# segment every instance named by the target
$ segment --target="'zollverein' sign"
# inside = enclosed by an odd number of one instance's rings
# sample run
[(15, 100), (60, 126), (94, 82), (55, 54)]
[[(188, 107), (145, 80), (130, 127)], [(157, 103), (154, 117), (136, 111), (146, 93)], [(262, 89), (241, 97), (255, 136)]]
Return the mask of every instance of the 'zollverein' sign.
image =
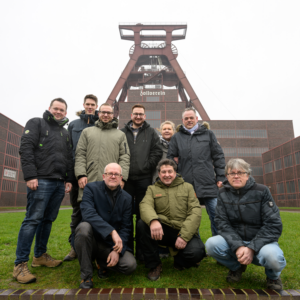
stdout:
[(141, 90), (140, 95), (141, 96), (156, 96), (165, 95), (165, 92), (163, 91), (152, 91), (154, 92), (149, 91), (143, 92)]

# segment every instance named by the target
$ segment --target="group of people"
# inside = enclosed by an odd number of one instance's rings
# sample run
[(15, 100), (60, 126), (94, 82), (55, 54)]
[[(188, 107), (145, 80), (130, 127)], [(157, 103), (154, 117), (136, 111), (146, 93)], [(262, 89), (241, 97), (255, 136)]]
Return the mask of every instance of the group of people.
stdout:
[[(56, 267), (62, 264), (62, 260), (53, 259), (46, 251), (52, 224), (55, 220), (65, 193), (70, 193), (70, 200), (73, 210), (71, 218), (69, 242), (71, 248), (64, 261), (79, 260), (81, 276), (80, 288), (93, 288), (93, 261), (96, 261), (98, 278), (107, 278), (111, 269), (128, 275), (135, 271), (139, 259), (149, 270), (147, 277), (153, 281), (159, 279), (162, 271), (161, 256), (167, 253), (174, 257), (174, 269), (182, 270), (197, 266), (207, 254), (229, 269), (226, 281), (238, 282), (250, 263), (265, 267), (268, 288), (282, 289), (280, 274), (287, 263), (277, 242), (283, 229), (279, 211), (267, 187), (256, 183), (251, 175), (250, 165), (241, 159), (230, 159), (226, 166), (223, 151), (208, 123), (200, 124), (194, 108), (187, 108), (182, 114), (182, 124), (176, 130), (173, 121), (164, 121), (160, 127), (161, 136), (147, 123), (145, 107), (139, 103), (132, 107), (131, 120), (120, 130), (111, 105), (104, 103), (98, 109), (98, 98), (92, 94), (84, 97), (83, 110), (78, 112), (79, 119), (72, 121), (66, 130), (63, 126), (68, 123), (66, 101), (61, 98), (53, 99), (42, 118), (33, 118), (27, 122), (21, 140), (20, 153), (23, 173), (27, 186), (27, 202), (26, 215), (19, 232), (13, 276), (21, 283), (36, 282), (36, 277), (30, 271), (27, 265), (34, 237), (35, 243), (32, 267)], [(212, 235), (204, 245), (200, 237), (201, 205), (205, 205), (210, 220)], [(136, 216), (136, 228), (134, 236), (133, 214)]]

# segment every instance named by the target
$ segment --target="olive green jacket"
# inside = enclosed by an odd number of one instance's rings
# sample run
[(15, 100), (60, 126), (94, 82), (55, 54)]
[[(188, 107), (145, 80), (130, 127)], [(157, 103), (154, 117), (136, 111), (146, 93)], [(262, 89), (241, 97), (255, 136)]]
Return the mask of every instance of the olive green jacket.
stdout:
[[(106, 165), (110, 163), (117, 163), (121, 166), (123, 178), (126, 181), (128, 177), (130, 162), (130, 153), (126, 137), (124, 133), (117, 129), (118, 125), (118, 120), (115, 117), (110, 123), (104, 123), (100, 120), (96, 121), (95, 126), (86, 128), (82, 131), (76, 148), (75, 161), (75, 172), (76, 178), (86, 176), (89, 182), (100, 181), (104, 180), (102, 176)], [(78, 201), (82, 201), (83, 189), (79, 188)]]
[(160, 180), (156, 181), (154, 185), (149, 186), (145, 196), (140, 204), (140, 212), (141, 218), (149, 227), (152, 220), (157, 219), (162, 223), (181, 231), (180, 235), (186, 242), (190, 241), (193, 235), (197, 234), (201, 219), (201, 208), (192, 185), (186, 182), (182, 178), (178, 173), (177, 176), (171, 184), (170, 186), (164, 185)]

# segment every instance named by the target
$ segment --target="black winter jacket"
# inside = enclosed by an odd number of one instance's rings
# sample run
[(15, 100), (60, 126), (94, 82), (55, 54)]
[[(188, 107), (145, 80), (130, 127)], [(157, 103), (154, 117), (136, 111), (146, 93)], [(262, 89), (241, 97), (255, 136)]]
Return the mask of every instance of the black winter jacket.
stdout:
[(218, 233), (226, 240), (232, 251), (236, 251), (239, 246), (244, 246), (243, 241), (251, 241), (247, 247), (253, 249), (257, 254), (264, 245), (274, 242), (277, 242), (282, 232), (282, 223), (278, 208), (275, 203), (267, 186), (256, 183), (254, 179), (250, 176), (245, 186), (240, 189), (234, 189), (227, 180), (223, 184), (224, 188), (220, 188), (214, 221), (218, 229)]
[(136, 139), (135, 143), (133, 133), (130, 126), (133, 121), (129, 121), (122, 130), (126, 136), (130, 151), (130, 162), (129, 179), (134, 180), (149, 178), (151, 178), (154, 170), (162, 157), (163, 152), (160, 144), (160, 140), (158, 135), (154, 129), (145, 121), (142, 126), (138, 133)]
[(91, 115), (85, 114), (85, 110), (83, 110), (76, 113), (76, 115), (80, 117), (80, 119), (74, 120), (69, 124), (68, 129), (68, 130), (70, 134), (73, 147), (73, 158), (75, 161), (75, 153), (76, 149), (80, 136), (84, 128), (95, 126), (95, 122), (99, 119), (98, 116), (98, 111), (95, 112), (95, 115)]
[(224, 181), (225, 179), (224, 173), (225, 165), (225, 160), (223, 151), (216, 138), (213, 132), (205, 127), (204, 125), (199, 125), (198, 129), (191, 135), (182, 125), (179, 130), (171, 139), (168, 150), (167, 158), (172, 159), (175, 157), (179, 157), (178, 168), (178, 173), (182, 175), (183, 180), (193, 185), (198, 198), (212, 197), (216, 198), (218, 194), (218, 188), (216, 184), (219, 181)]
[(24, 175), (24, 180), (27, 181), (33, 179), (59, 179), (71, 182), (75, 179), (74, 177), (72, 153), (72, 146), (69, 133), (63, 126), (68, 122), (68, 118), (60, 125), (54, 120), (54, 116), (48, 111), (44, 111), (43, 118), (34, 118), (29, 120), (26, 125), (21, 139), (21, 143), (19, 153), (21, 157), (22, 170)]

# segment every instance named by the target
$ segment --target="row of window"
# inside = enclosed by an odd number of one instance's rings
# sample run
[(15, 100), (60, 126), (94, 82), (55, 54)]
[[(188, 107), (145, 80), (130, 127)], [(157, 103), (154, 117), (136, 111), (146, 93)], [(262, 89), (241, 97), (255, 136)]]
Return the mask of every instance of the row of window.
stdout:
[(226, 157), (236, 157), (234, 156), (243, 157), (260, 157), (262, 154), (263, 153), (269, 150), (267, 147), (257, 148), (250, 148), (244, 147), (246, 148), (223, 148), (224, 153)]
[(265, 130), (242, 130), (228, 129), (224, 130), (218, 129), (214, 129), (211, 131), (213, 131), (217, 138), (267, 138), (267, 131)]
[[(281, 157), (273, 162), (271, 162), (264, 164), (264, 169), (265, 173), (270, 173), (274, 171), (281, 170), (282, 168), (282, 162)], [(284, 168), (287, 168), (293, 166), (293, 163), (292, 154), (285, 156), (283, 159), (284, 164)], [(299, 151), (295, 153), (295, 159), (296, 165), (299, 164), (300, 164), (300, 151)]]
[[(295, 182), (294, 180), (290, 181), (287, 181), (286, 184), (286, 193), (289, 194), (296, 193), (296, 189)], [(285, 193), (284, 188), (284, 182), (281, 182), (276, 184), (276, 188), (277, 194), (283, 194)], [(300, 192), (300, 179), (298, 179), (298, 188)]]

